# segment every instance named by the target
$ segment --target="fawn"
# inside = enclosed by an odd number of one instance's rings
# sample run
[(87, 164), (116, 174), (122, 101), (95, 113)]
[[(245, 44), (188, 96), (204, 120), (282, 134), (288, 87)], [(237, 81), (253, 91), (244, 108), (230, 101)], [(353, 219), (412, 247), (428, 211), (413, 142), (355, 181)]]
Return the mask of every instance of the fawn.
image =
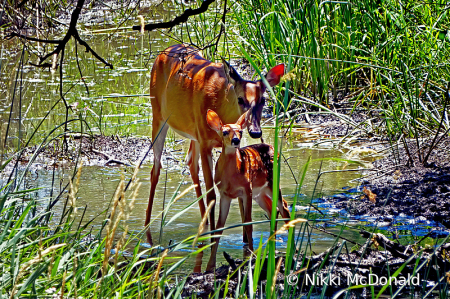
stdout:
[[(238, 198), (241, 210), (241, 215), (243, 222), (251, 222), (251, 213), (252, 197), (257, 202), (270, 217), (272, 209), (272, 205), (273, 185), (272, 178), (274, 151), (272, 146), (264, 143), (252, 145), (242, 148), (239, 147), (242, 135), (242, 130), (246, 123), (247, 112), (242, 115), (235, 124), (229, 124), (223, 125), (219, 116), (213, 110), (208, 110), (206, 116), (208, 125), (222, 138), (222, 151), (216, 165), (214, 179), (220, 193), (220, 210), (216, 228), (217, 229), (224, 227), (228, 215), (231, 199)], [(282, 197), (280, 189), (277, 203), (278, 211), (285, 218), (290, 218), (290, 213), (287, 206), (287, 202)], [(220, 238), (216, 238), (216, 242), (213, 246), (210, 259), (207, 266), (207, 270), (212, 270), (215, 266), (217, 250)], [(249, 249), (253, 251), (252, 232), (252, 225), (244, 226), (244, 242), (247, 238), (249, 245)]]

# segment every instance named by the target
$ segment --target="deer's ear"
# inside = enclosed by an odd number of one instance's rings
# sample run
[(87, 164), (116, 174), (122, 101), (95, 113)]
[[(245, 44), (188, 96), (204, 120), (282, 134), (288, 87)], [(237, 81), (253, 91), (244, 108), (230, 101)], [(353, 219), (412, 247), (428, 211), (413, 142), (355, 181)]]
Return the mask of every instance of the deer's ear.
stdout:
[(266, 78), (268, 82), (271, 87), (278, 85), (281, 79), (281, 78), (284, 74), (285, 68), (284, 64), (279, 64), (271, 69), (266, 76)]
[(207, 122), (211, 129), (212, 129), (217, 132), (220, 132), (222, 127), (222, 123), (220, 118), (217, 114), (217, 113), (212, 110), (208, 109), (206, 117)]
[(230, 65), (228, 61), (226, 61), (222, 56), (222, 61), (224, 69), (228, 82), (234, 85), (237, 84), (235, 83), (242, 80), (242, 79), (235, 69)]
[(236, 125), (238, 125), (243, 129), (247, 127), (247, 116), (250, 111), (249, 109), (248, 111), (241, 115), (238, 120), (237, 119)]

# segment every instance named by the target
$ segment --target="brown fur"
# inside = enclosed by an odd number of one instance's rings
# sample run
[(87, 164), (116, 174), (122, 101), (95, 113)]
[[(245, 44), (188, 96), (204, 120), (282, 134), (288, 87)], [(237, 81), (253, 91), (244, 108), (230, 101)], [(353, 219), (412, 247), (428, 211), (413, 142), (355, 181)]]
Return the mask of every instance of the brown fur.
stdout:
[[(228, 214), (231, 200), (238, 197), (243, 222), (251, 222), (252, 198), (258, 203), (270, 217), (272, 213), (273, 181), (272, 182), (274, 150), (272, 146), (267, 144), (259, 144), (248, 146), (243, 148), (239, 148), (241, 137), (242, 125), (245, 121), (246, 114), (240, 117), (235, 124), (231, 124), (223, 125), (218, 115), (214, 111), (209, 110), (206, 117), (208, 124), (222, 138), (222, 152), (216, 164), (214, 180), (220, 192), (220, 212), (217, 224), (217, 229), (222, 228), (225, 224)], [(290, 218), (290, 213), (288, 209), (287, 203), (282, 197), (280, 189), (278, 195), (277, 210), (282, 214), (283, 218)], [(215, 267), (215, 261), (219, 242), (219, 238), (216, 238), (216, 243), (213, 247), (210, 259), (206, 270), (210, 270)], [(248, 241), (250, 250), (253, 250), (252, 235), (252, 226), (248, 225), (244, 227), (244, 239)]]
[(254, 174), (261, 171), (265, 173), (266, 180), (268, 181), (270, 187), (272, 187), (273, 181), (273, 162), (274, 150), (272, 146), (267, 144), (257, 144), (249, 146), (243, 148), (239, 148), (239, 155), (236, 155), (237, 170), (238, 168), (241, 173), (245, 175), (248, 181), (252, 181)]

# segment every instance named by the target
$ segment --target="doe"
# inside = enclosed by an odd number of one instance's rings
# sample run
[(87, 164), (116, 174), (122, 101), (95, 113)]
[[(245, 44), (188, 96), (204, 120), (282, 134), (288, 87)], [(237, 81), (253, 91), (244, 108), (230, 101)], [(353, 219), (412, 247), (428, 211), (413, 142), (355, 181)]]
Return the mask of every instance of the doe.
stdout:
[[(208, 110), (206, 118), (208, 125), (222, 138), (222, 151), (216, 165), (214, 179), (220, 193), (220, 210), (216, 229), (223, 228), (225, 224), (229, 211), (231, 200), (238, 197), (241, 210), (241, 215), (243, 222), (251, 222), (251, 206), (253, 198), (270, 217), (272, 210), (273, 185), (272, 176), (273, 168), (274, 148), (270, 145), (264, 143), (252, 145), (242, 148), (239, 147), (242, 135), (242, 130), (247, 123), (248, 113), (243, 114), (235, 124), (227, 124), (223, 125), (221, 120), (217, 113), (212, 110)], [(287, 202), (282, 198), (281, 189), (279, 192), (277, 207), (283, 218), (290, 218), (290, 213), (287, 206)], [(207, 270), (211, 270), (215, 267), (219, 238), (216, 238), (216, 242), (213, 246), (210, 259), (207, 266)], [(248, 225), (243, 227), (249, 244), (249, 249), (253, 251), (252, 232), (252, 225)]]

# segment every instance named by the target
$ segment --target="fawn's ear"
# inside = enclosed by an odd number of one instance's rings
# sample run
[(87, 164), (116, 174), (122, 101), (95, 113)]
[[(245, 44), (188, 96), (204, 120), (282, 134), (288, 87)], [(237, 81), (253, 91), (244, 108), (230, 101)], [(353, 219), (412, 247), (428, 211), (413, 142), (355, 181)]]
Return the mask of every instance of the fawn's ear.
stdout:
[(247, 117), (248, 113), (252, 110), (249, 110), (247, 111), (239, 117), (239, 118), (236, 123), (236, 125), (238, 125), (243, 129), (247, 127)]
[(275, 86), (280, 83), (281, 78), (284, 74), (285, 68), (284, 64), (279, 64), (271, 69), (266, 76), (266, 78), (268, 82), (271, 87)]
[(217, 114), (217, 113), (212, 110), (208, 109), (206, 117), (207, 122), (210, 127), (210, 128), (219, 133), (220, 132), (222, 127), (222, 123), (220, 118)]

